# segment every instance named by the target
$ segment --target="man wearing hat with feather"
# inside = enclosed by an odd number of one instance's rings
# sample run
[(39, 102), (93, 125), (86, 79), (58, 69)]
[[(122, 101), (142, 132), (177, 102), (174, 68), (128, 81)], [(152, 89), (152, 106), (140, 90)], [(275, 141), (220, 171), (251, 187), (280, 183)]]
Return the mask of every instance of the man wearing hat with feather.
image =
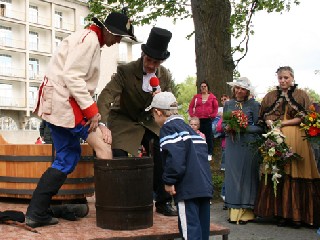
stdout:
[(100, 48), (105, 45), (109, 47), (121, 41), (122, 37), (128, 37), (134, 40), (133, 28), (127, 16), (121, 13), (111, 12), (103, 23), (96, 18), (92, 19), (94, 23), (86, 29), (81, 30), (72, 34), (63, 40), (55, 54), (51, 58), (43, 81), (39, 89), (38, 98), (35, 110), (39, 117), (46, 121), (50, 129), (53, 142), (56, 152), (55, 158), (51, 166), (43, 174), (34, 192), (26, 213), (26, 224), (32, 227), (37, 227), (47, 225), (57, 224), (58, 220), (51, 215), (48, 210), (50, 205), (51, 198), (57, 193), (69, 174), (74, 170), (80, 158), (81, 154), (80, 138), (87, 141), (95, 151), (98, 158), (107, 159), (112, 157), (110, 145), (112, 141), (110, 130), (106, 129), (103, 136), (97, 125), (101, 117), (97, 106), (92, 97), (97, 86), (100, 70)]
[[(171, 32), (165, 29), (153, 27), (150, 33), (146, 44), (141, 44), (142, 56), (137, 60), (124, 65), (118, 66), (117, 71), (111, 78), (111, 80), (102, 91), (98, 98), (98, 105), (101, 115), (101, 121), (106, 124), (112, 133), (112, 151), (114, 157), (139, 156), (139, 150), (142, 146), (147, 153), (152, 155), (154, 159), (154, 187), (156, 212), (168, 216), (177, 216), (177, 212), (171, 205), (171, 196), (165, 192), (162, 178), (163, 168), (160, 154), (159, 139), (160, 128), (156, 123), (149, 112), (145, 112), (145, 108), (150, 105), (154, 95), (161, 91), (170, 91), (172, 84), (172, 77), (169, 71), (161, 65), (171, 54), (167, 49), (172, 36)], [(102, 133), (107, 134), (107, 128), (100, 126)], [(149, 149), (149, 142), (153, 140), (153, 149)], [(153, 87), (152, 80), (157, 79), (157, 85)]]

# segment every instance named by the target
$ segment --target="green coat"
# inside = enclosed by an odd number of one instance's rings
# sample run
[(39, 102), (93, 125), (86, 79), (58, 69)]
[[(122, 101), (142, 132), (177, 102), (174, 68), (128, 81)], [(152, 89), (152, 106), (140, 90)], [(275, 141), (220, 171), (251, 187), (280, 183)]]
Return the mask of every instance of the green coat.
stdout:
[[(143, 68), (142, 57), (136, 61), (131, 62), (127, 64), (118, 66), (117, 71), (111, 78), (111, 80), (104, 88), (99, 96), (97, 101), (100, 114), (102, 115), (102, 122), (106, 122), (112, 133), (112, 148), (125, 150), (134, 156), (137, 156), (140, 145), (146, 128), (147, 128), (159, 136), (160, 129), (151, 116), (151, 112), (145, 112), (145, 108), (151, 104), (153, 94), (144, 92), (142, 89), (143, 75)], [(160, 81), (160, 86), (162, 91), (171, 91), (172, 77), (169, 71), (161, 65), (157, 70), (156, 74)]]

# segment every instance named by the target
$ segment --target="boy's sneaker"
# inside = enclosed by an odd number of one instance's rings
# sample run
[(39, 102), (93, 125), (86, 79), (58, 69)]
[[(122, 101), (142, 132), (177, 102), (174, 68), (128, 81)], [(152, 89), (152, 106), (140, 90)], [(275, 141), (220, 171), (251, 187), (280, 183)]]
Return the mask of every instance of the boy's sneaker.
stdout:
[(53, 218), (53, 216), (50, 221), (46, 222), (38, 222), (33, 220), (26, 216), (26, 225), (27, 225), (32, 228), (33, 228), (49, 225), (54, 225), (58, 223), (59, 222), (57, 218)]
[(208, 155), (208, 161), (211, 161), (212, 159), (212, 155)]
[(156, 208), (156, 212), (164, 215), (165, 216), (178, 216), (177, 210), (172, 206), (170, 202), (166, 202), (168, 203), (157, 204)]

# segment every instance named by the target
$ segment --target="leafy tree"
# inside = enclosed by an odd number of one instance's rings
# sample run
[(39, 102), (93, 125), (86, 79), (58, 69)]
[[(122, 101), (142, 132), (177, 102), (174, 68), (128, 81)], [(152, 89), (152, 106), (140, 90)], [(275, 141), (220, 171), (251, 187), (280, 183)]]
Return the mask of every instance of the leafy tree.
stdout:
[[(149, 24), (155, 22), (158, 17), (162, 16), (171, 17), (174, 21), (192, 17), (194, 22), (195, 45), (197, 74), (197, 85), (204, 80), (208, 81), (210, 88), (215, 89), (218, 96), (223, 93), (229, 92), (226, 82), (232, 81), (235, 67), (246, 54), (248, 50), (248, 43), (250, 35), (254, 33), (253, 28), (252, 19), (255, 14), (260, 11), (274, 12), (282, 12), (286, 10), (290, 10), (291, 4), (299, 4), (299, 0), (119, 0), (89, 0), (88, 2), (91, 13), (87, 17), (87, 21), (94, 15), (102, 19), (112, 10), (119, 10), (124, 9), (128, 14), (134, 18), (134, 23), (141, 24)], [(239, 42), (233, 48), (231, 45), (231, 37), (237, 38)], [(233, 55), (236, 51), (243, 54), (239, 59), (234, 60)], [(107, 8), (102, 4), (107, 4)]]
[(184, 82), (176, 85), (178, 90), (176, 94), (178, 103), (181, 108), (180, 108), (179, 112), (183, 117), (184, 115), (184, 119), (187, 120), (189, 115), (187, 111), (189, 106), (189, 104), (192, 98), (197, 91), (196, 84), (196, 78), (194, 77), (188, 76)]
[(318, 103), (320, 102), (320, 95), (313, 90), (314, 89), (305, 88), (304, 89), (308, 94), (312, 101)]

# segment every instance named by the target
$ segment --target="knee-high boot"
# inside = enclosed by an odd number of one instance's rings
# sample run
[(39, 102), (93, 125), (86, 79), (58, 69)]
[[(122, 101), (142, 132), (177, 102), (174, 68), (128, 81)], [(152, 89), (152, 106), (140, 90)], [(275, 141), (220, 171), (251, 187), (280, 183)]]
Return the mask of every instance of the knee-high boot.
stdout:
[(48, 212), (48, 211), (52, 197), (57, 193), (67, 178), (67, 174), (64, 173), (54, 168), (49, 167), (42, 175), (34, 192), (26, 213), (26, 222), (28, 226), (35, 227), (49, 225), (57, 223), (57, 220), (52, 222), (52, 216)]

